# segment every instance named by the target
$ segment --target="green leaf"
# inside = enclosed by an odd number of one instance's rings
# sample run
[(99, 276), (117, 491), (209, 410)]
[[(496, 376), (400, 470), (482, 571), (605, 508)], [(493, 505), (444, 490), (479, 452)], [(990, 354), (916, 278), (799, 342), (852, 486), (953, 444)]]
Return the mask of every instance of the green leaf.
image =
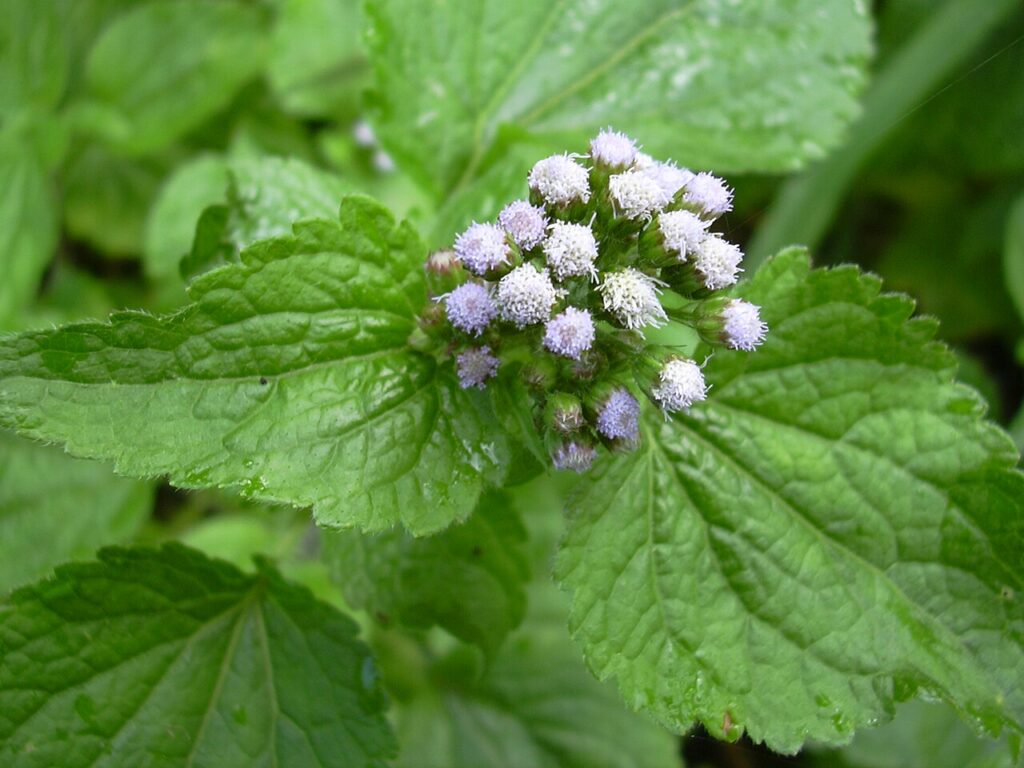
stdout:
[(507, 452), (481, 393), (461, 391), (435, 360), (411, 351), (406, 343), (425, 298), (422, 245), (408, 225), (397, 226), (385, 210), (365, 197), (344, 200), (339, 221), (313, 220), (297, 224), (294, 235), (261, 242), (242, 252), (241, 262), (216, 269), (195, 280), (189, 288), (192, 304), (161, 318), (138, 312), (116, 313), (108, 323), (88, 323), (0, 338), (0, 422), (32, 437), (65, 443), (73, 455), (114, 460), (120, 473), (137, 476), (168, 475), (174, 484), (185, 487), (235, 486), (254, 498), (312, 507), (317, 520), (326, 526), (380, 530), (401, 522), (415, 534), (434, 532), (470, 514), (486, 479), (499, 480)]
[(67, 79), (70, 50), (70, 31), (63, 19), (70, 10), (72, 0), (5, 0), (3, 11), (4, 21), (0, 26), (0, 122), (5, 122), (23, 109), (49, 110), (57, 105), (63, 94)]
[(312, 768), (382, 766), (395, 747), (383, 714), (385, 703), (368, 649), (356, 639), (356, 624), (300, 588), (287, 583), (265, 562), (254, 576), (177, 544), (157, 550), (102, 549), (98, 562), (61, 566), (55, 578), (15, 592), (0, 611), (0, 759), (17, 768), (61, 766), (188, 766), (283, 765)]
[(0, 190), (0, 256), (4, 263), (3, 277), (0, 281), (0, 328), (14, 327), (20, 319), (20, 313), (36, 294), (43, 274), (54, 253), (58, 233), (53, 195), (48, 178), (38, 158), (24, 146), (10, 138), (0, 137), (0, 176), (3, 180)]
[(206, 2), (202, 0), (164, 0), (142, 4), (115, 19), (92, 48), (87, 64), (87, 101), (81, 106), (80, 121), (124, 150), (140, 153), (162, 148), (224, 108), (242, 85), (253, 77), (263, 63), (266, 31), (263, 16), (255, 6), (232, 1)]
[(571, 628), (600, 678), (616, 677), (626, 701), (681, 732), (698, 719), (715, 735), (737, 737), (742, 730), (780, 752), (795, 752), (807, 738), (842, 744), (857, 727), (891, 715), (893, 702), (923, 691), (946, 700), (983, 729), (1024, 731), (1024, 650), (1021, 646), (1024, 477), (1014, 469), (1019, 455), (1007, 435), (982, 419), (983, 407), (976, 393), (954, 382), (955, 358), (934, 341), (935, 321), (909, 318), (914, 305), (903, 296), (880, 294), (880, 281), (851, 267), (811, 271), (806, 253), (793, 249), (768, 262), (740, 293), (760, 306), (772, 331), (756, 354), (717, 352), (705, 369), (714, 396), (673, 423), (650, 419), (640, 451), (605, 464), (575, 495), (556, 573), (574, 595)]
[(383, 626), (397, 624), (420, 630), (438, 624), (459, 639), (478, 645), (492, 656), (507, 634), (522, 621), (525, 604), (524, 585), (530, 574), (525, 549), (525, 531), (514, 509), (497, 492), (484, 495), (478, 508), (467, 521), (432, 537), (414, 539), (399, 529), (372, 536), (349, 532), (324, 532), (321, 542), (335, 580), (341, 586), (349, 606), (366, 610)]
[(201, 155), (178, 167), (162, 186), (148, 214), (145, 226), (143, 260), (147, 275), (154, 280), (179, 280), (179, 262), (189, 253), (198, 221), (205, 208), (226, 199), (228, 182), (227, 166), (224, 159), (215, 155)]
[(109, 468), (101, 464), (73, 459), (57, 448), (37, 444), (0, 432), (0, 593), (46, 575), (53, 566), (71, 559), (89, 556), (101, 546), (123, 542), (134, 534), (151, 509), (153, 493), (150, 484), (114, 477)]
[(267, 75), (276, 99), (286, 111), (300, 115), (317, 117), (334, 116), (340, 111), (356, 110), (368, 70), (361, 44), (363, 25), (360, 3), (355, 0), (281, 0), (279, 13), (272, 33)]
[(1004, 255), (1004, 270), (1006, 285), (1020, 317), (1024, 320), (1024, 196), (1020, 196), (1013, 205), (1008, 216), (1006, 225)]
[(459, 651), (437, 661), (429, 671), (436, 687), (423, 689), (397, 706), (396, 727), (401, 748), (397, 768), (676, 768), (680, 765), (677, 740), (649, 720), (626, 711), (612, 687), (598, 683), (588, 673), (564, 630), (565, 610), (559, 595), (547, 585), (537, 587), (530, 593), (531, 619), (504, 645), (482, 676), (475, 676), (458, 657)]
[(367, 7), (370, 25), (368, 43), (377, 78), (375, 127), (388, 152), (438, 198), (477, 175), (491, 150), (502, 155), (501, 140), (524, 134), (545, 141), (554, 152), (576, 145), (583, 152), (587, 138), (609, 122), (635, 136), (653, 155), (672, 156), (682, 163), (728, 170), (788, 171), (835, 143), (844, 124), (856, 113), (854, 94), (863, 81), (863, 66), (869, 51), (869, 25), (865, 5), (854, 0), (700, 0), (633, 3), (529, 0), (522, 2), (463, 0), (425, 6), (412, 0), (371, 0)]

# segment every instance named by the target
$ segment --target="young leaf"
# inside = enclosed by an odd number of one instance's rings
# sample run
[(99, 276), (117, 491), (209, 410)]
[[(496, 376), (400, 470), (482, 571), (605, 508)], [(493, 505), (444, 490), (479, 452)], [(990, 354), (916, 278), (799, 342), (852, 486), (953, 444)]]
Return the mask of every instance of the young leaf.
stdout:
[(261, 242), (242, 252), (241, 261), (204, 274), (190, 285), (191, 305), (160, 318), (137, 312), (117, 312), (108, 323), (88, 323), (0, 338), (0, 422), (34, 438), (64, 442), (73, 455), (114, 460), (119, 472), (139, 476), (167, 475), (181, 487), (235, 486), (255, 498), (308, 506), (322, 525), (380, 530), (401, 522), (414, 534), (434, 532), (471, 513), (486, 478), (499, 479), (506, 451), (481, 394), (461, 391), (434, 359), (412, 352), (406, 344), (425, 299), (422, 244), (407, 225), (397, 226), (385, 210), (366, 198), (345, 199), (339, 221), (314, 220), (297, 224), (294, 235)]
[(0, 123), (5, 122), (24, 109), (48, 110), (55, 107), (63, 94), (67, 79), (70, 48), (70, 31), (65, 23), (65, 16), (69, 10), (66, 0), (7, 0), (4, 5), (4, 23), (0, 25)]
[(699, 719), (715, 734), (735, 736), (742, 730), (778, 751), (793, 752), (808, 738), (841, 744), (857, 727), (890, 715), (894, 701), (928, 690), (988, 730), (1024, 730), (1024, 650), (1021, 645), (1024, 477), (1015, 470), (1017, 452), (1004, 432), (982, 420), (983, 408), (976, 393), (955, 383), (953, 356), (932, 340), (934, 322), (908, 319), (914, 305), (903, 296), (879, 294), (880, 281), (851, 267), (811, 271), (805, 252), (788, 251), (766, 264), (741, 294), (760, 305), (772, 332), (756, 354), (718, 352), (705, 369), (714, 396), (671, 424), (651, 419), (639, 452), (607, 463), (576, 495), (556, 570), (563, 584), (575, 592), (571, 626), (598, 677), (616, 676), (626, 701), (680, 731)]
[(160, 149), (225, 107), (239, 88), (256, 73), (263, 62), (266, 32), (261, 12), (255, 6), (229, 0), (212, 3), (199, 0), (160, 0), (143, 4), (115, 19), (96, 43), (89, 56), (86, 75), (88, 98), (79, 115), (81, 121), (121, 148), (138, 153)]
[(869, 24), (864, 4), (850, 0), (700, 0), (635, 3), (529, 0), (518, 2), (462, 0), (425, 6), (412, 0), (371, 0), (367, 7), (370, 25), (368, 42), (377, 77), (376, 126), (380, 138), (398, 162), (439, 197), (475, 177), (504, 125), (549, 141), (552, 151), (561, 151), (569, 138), (579, 144), (608, 123), (635, 135), (652, 154), (673, 155), (679, 162), (728, 170), (783, 170), (823, 153), (855, 112), (854, 93), (863, 81), (862, 68), (869, 50)]
[(384, 765), (395, 745), (383, 715), (385, 703), (368, 649), (356, 639), (356, 625), (303, 589), (286, 582), (265, 562), (254, 576), (177, 544), (157, 549), (105, 549), (97, 562), (60, 566), (54, 579), (18, 590), (0, 609), (0, 756), (4, 764), (30, 768), (143, 765), (178, 766), (284, 765), (317, 768)]
[(398, 529), (371, 536), (352, 532), (324, 532), (321, 541), (335, 581), (341, 585), (349, 605), (366, 610), (382, 625), (395, 623), (413, 628), (428, 628), (436, 623), (463, 641), (477, 644), (491, 656), (508, 633), (522, 621), (525, 604), (524, 582), (530, 577), (525, 548), (525, 531), (514, 509), (497, 493), (484, 495), (475, 513), (465, 522), (432, 537), (415, 539)]
[(506, 642), (481, 677), (471, 674), (448, 657), (437, 661), (432, 676), (438, 687), (418, 691), (397, 707), (396, 725), (401, 749), (397, 768), (611, 768), (679, 768), (678, 742), (650, 720), (627, 711), (612, 688), (592, 679), (564, 631), (565, 609), (554, 588), (546, 585), (530, 590), (530, 621)]
[(151, 485), (113, 476), (108, 467), (98, 463), (73, 459), (55, 447), (37, 445), (8, 434), (0, 433), (0, 593), (43, 576), (54, 566), (71, 559), (89, 556), (101, 546), (123, 542), (134, 533), (151, 509), (153, 493)]

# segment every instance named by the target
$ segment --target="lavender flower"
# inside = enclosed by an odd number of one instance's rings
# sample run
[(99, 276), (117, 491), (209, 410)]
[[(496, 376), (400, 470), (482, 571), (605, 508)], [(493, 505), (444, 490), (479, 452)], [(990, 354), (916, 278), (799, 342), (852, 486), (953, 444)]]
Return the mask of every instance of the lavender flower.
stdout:
[(500, 362), (498, 358), (492, 355), (489, 346), (468, 348), (456, 357), (457, 372), (461, 388), (466, 389), (473, 388), (484, 389), (487, 380), (495, 376)]
[(555, 468), (561, 470), (570, 470), (580, 473), (586, 472), (591, 467), (596, 456), (596, 451), (593, 445), (585, 442), (572, 440), (562, 443), (553, 454), (552, 458)]
[(736, 350), (752, 351), (763, 342), (768, 330), (767, 326), (760, 318), (760, 308), (752, 303), (737, 299), (729, 301), (722, 313), (722, 318), (724, 322), (724, 336), (729, 347)]
[(658, 383), (652, 388), (651, 393), (656, 402), (667, 414), (677, 412), (688, 408), (694, 403), (706, 399), (707, 389), (701, 369), (694, 361), (677, 358), (672, 358), (665, 363), (660, 371)]
[(596, 282), (597, 274), (594, 263), (598, 255), (598, 247), (590, 226), (581, 224), (556, 222), (550, 226), (550, 233), (543, 246), (548, 265), (559, 280), (572, 276), (588, 275)]
[(564, 154), (549, 157), (537, 162), (532, 169), (528, 178), (529, 187), (540, 196), (543, 201), (550, 205), (567, 205), (574, 202), (588, 203), (590, 196), (589, 177), (586, 169), (568, 156)]
[(518, 246), (525, 250), (532, 249), (542, 242), (546, 234), (548, 221), (543, 208), (531, 205), (527, 200), (518, 200), (507, 205), (500, 213), (498, 217), (499, 223)]
[(556, 291), (546, 270), (541, 271), (529, 263), (516, 268), (500, 280), (497, 291), (499, 310), (502, 318), (520, 328), (547, 320), (557, 297)]
[(468, 282), (456, 288), (444, 297), (445, 307), (449, 320), (453, 326), (465, 332), (479, 336), (497, 315), (497, 309), (492, 298), (490, 289), (478, 283)]
[(632, 268), (628, 268), (620, 271), (607, 274), (598, 289), (602, 293), (603, 307), (628, 329), (635, 330), (647, 325), (658, 326), (667, 321), (667, 317), (658, 297), (658, 281)]
[(507, 263), (510, 249), (502, 229), (492, 224), (474, 223), (456, 238), (454, 249), (456, 254), (465, 267), (477, 275), (483, 275), (490, 270)]
[(731, 210), (733, 193), (723, 180), (707, 172), (696, 174), (686, 184), (683, 200), (701, 210), (705, 216), (713, 219)]
[(591, 348), (595, 338), (595, 329), (590, 311), (569, 307), (546, 323), (543, 344), (551, 352), (570, 359), (578, 360), (582, 354)]
[(637, 154), (636, 142), (623, 133), (614, 131), (609, 128), (601, 131), (590, 143), (590, 156), (595, 164), (613, 168), (626, 169), (633, 163)]
[(639, 426), (640, 404), (625, 388), (617, 388), (610, 394), (598, 412), (596, 428), (598, 432), (609, 439), (624, 439), (630, 441), (636, 440), (639, 435)]

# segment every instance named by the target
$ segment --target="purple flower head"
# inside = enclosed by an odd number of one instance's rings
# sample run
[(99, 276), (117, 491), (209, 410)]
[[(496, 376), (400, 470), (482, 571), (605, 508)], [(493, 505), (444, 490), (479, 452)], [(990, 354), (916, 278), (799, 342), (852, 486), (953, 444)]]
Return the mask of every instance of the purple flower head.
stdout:
[(695, 175), (687, 182), (683, 197), (684, 201), (697, 207), (706, 215), (712, 218), (716, 218), (732, 209), (733, 192), (723, 180), (709, 173), (704, 172)]
[(491, 292), (488, 287), (477, 283), (467, 282), (453, 290), (444, 297), (445, 307), (448, 318), (452, 325), (462, 331), (479, 336), (497, 315), (497, 308), (491, 296)]
[(545, 238), (548, 221), (543, 209), (524, 200), (518, 200), (507, 205), (500, 213), (498, 219), (499, 223), (518, 246), (527, 251), (537, 246)]
[(602, 406), (597, 417), (597, 429), (599, 433), (610, 439), (619, 438), (632, 441), (637, 439), (639, 435), (639, 426), (640, 404), (625, 388), (618, 388), (611, 393)]
[(469, 348), (458, 355), (456, 359), (457, 369), (460, 385), (463, 389), (476, 388), (483, 389), (488, 379), (492, 378), (496, 374), (499, 364), (499, 359), (491, 354), (491, 349), (487, 346)]
[(456, 238), (454, 249), (456, 254), (465, 267), (477, 275), (483, 275), (488, 271), (508, 262), (510, 247), (506, 241), (504, 231), (496, 225), (474, 223)]
[(596, 456), (596, 449), (588, 443), (576, 441), (568, 441), (563, 443), (557, 448), (552, 457), (554, 468), (561, 470), (571, 470), (581, 474), (591, 467)]
[(722, 313), (726, 342), (730, 348), (739, 350), (752, 351), (763, 342), (768, 330), (767, 326), (760, 318), (760, 309), (757, 305), (738, 299), (734, 299), (729, 301)]
[(572, 307), (568, 307), (564, 311), (552, 318), (546, 323), (543, 344), (550, 351), (561, 356), (576, 360), (586, 351), (590, 349), (595, 339), (595, 329), (590, 312)]

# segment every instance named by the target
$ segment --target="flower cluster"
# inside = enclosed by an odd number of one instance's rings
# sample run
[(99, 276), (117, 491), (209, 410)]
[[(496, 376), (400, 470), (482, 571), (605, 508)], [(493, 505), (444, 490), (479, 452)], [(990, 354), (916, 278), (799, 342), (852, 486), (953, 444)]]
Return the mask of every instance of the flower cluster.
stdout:
[[(647, 398), (667, 415), (686, 410), (706, 398), (708, 389), (698, 357), (716, 346), (752, 352), (768, 333), (757, 306), (721, 293), (738, 281), (743, 253), (711, 228), (732, 206), (732, 189), (710, 173), (695, 173), (642, 153), (631, 138), (609, 129), (592, 139), (588, 155), (555, 155), (538, 161), (528, 175), (529, 197), (509, 203), (493, 223), (473, 223), (455, 239), (453, 250), (432, 253), (426, 268), (437, 303), (423, 315), (422, 332), (444, 356), (452, 357), (461, 387), (483, 389), (498, 377), (520, 377), (535, 397), (535, 419), (555, 468), (587, 471), (601, 448), (632, 451), (640, 440), (641, 398)], [(703, 342), (686, 352), (650, 341), (647, 330), (677, 322), (695, 330)]]

